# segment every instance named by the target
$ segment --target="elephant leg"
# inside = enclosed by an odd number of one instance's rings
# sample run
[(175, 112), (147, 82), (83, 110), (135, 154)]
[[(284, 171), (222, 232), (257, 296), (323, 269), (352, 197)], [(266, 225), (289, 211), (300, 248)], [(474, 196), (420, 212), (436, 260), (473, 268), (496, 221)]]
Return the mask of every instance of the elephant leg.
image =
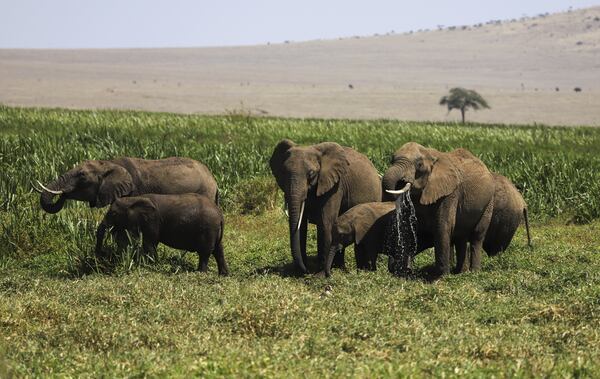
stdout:
[(435, 244), (435, 264), (438, 271), (442, 275), (450, 273), (450, 254), (452, 251), (452, 236), (456, 221), (456, 211), (458, 202), (456, 194), (451, 194), (441, 202), (436, 217)]
[(470, 257), (468, 256), (467, 243), (466, 239), (462, 239), (457, 241), (455, 245), (456, 253), (456, 273), (463, 273), (469, 271), (470, 265)]
[(197, 251), (199, 259), (198, 270), (199, 271), (204, 273), (208, 271), (208, 262), (211, 254), (203, 251)]
[(338, 268), (343, 269), (347, 268), (345, 266), (345, 248), (343, 248), (340, 250), (335, 254), (332, 266)]
[(354, 247), (356, 263), (357, 269), (362, 270), (368, 270), (370, 267), (369, 257), (367, 255), (363, 246), (357, 243)]
[(300, 242), (301, 254), (303, 262), (305, 266), (308, 264), (306, 247), (307, 243), (307, 237), (308, 221), (306, 215), (304, 215), (302, 225), (301, 223), (300, 232)]
[(378, 253), (375, 251), (371, 251), (367, 253), (369, 258), (370, 268), (368, 268), (372, 271), (377, 271), (377, 261)]
[(493, 210), (493, 201), (490, 201), (483, 214), (480, 220), (476, 226), (473, 232), (472, 237), (470, 243), (470, 259), (471, 257), (470, 267), (472, 271), (477, 271), (481, 269), (481, 252), (483, 243), (490, 224)]
[(224, 254), (222, 242), (218, 242), (213, 252), (213, 256), (214, 255), (217, 262), (218, 271), (219, 275), (225, 276), (229, 275), (228, 265), (227, 264), (224, 257)]
[[(341, 198), (333, 197), (325, 202), (322, 209), (319, 222), (317, 226), (318, 254), (319, 262), (323, 271), (325, 269), (327, 262), (326, 263), (327, 256), (330, 251), (332, 240), (332, 230), (340, 209)], [(339, 268), (345, 268), (344, 255), (343, 249), (336, 254), (333, 261), (333, 266)]]

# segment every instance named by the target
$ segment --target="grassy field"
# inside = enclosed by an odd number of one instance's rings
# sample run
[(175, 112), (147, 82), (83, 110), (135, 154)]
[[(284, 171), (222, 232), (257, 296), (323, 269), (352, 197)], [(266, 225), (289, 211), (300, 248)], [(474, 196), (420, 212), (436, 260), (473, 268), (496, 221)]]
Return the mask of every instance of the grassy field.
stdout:
[[(206, 376), (360, 376), (537, 376), (584, 377), (597, 375), (600, 362), (600, 129), (529, 126), (454, 125), (389, 121), (345, 121), (254, 118), (239, 115), (212, 117), (135, 112), (46, 110), (0, 107), (0, 378), (13, 373), (19, 376)], [(482, 272), (445, 277), (433, 283), (390, 277), (381, 258), (378, 273), (356, 273), (351, 251), (347, 252), (348, 272), (335, 271), (331, 280), (288, 276), (290, 259), (286, 220), (280, 208), (281, 199), (267, 164), (274, 145), (284, 136), (302, 144), (330, 140), (353, 147), (366, 154), (383, 173), (393, 151), (409, 140), (445, 150), (463, 146), (481, 157), (490, 168), (507, 176), (523, 188), (533, 222), (534, 251), (527, 248), (522, 229), (508, 251), (497, 259), (484, 258)], [(34, 179), (46, 182), (82, 160), (109, 158), (124, 155), (155, 158), (177, 155), (195, 158), (209, 165), (219, 183), (226, 213), (225, 252), (232, 275), (226, 278), (217, 277), (214, 260), (209, 274), (196, 274), (197, 256), (161, 247), (159, 263), (135, 265), (126, 256), (109, 269), (98, 270), (92, 258), (94, 230), (104, 211), (72, 203), (55, 216), (43, 213), (29, 183)], [(415, 261), (419, 271), (433, 262), (432, 252), (424, 252)], [(310, 228), (309, 251), (315, 252), (315, 230)]]

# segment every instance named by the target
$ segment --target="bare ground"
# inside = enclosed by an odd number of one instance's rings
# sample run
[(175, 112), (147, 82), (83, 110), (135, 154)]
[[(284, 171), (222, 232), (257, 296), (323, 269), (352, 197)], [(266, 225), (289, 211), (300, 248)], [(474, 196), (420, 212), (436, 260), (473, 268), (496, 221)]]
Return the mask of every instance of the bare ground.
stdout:
[[(448, 112), (436, 103), (452, 86), (462, 86), (475, 89), (490, 101), (493, 109), (467, 115), (473, 121), (501, 123), (541, 123), (555, 125), (600, 125), (600, 6), (582, 10), (529, 19), (446, 30), (309, 42), (241, 47), (206, 48), (68, 50), (0, 50), (0, 102), (9, 105), (66, 107), (73, 108), (114, 108), (214, 114), (243, 108), (260, 114), (297, 117), (353, 118), (393, 118), (411, 120), (456, 120), (460, 115)], [(580, 87), (582, 92), (575, 92), (574, 87)]]

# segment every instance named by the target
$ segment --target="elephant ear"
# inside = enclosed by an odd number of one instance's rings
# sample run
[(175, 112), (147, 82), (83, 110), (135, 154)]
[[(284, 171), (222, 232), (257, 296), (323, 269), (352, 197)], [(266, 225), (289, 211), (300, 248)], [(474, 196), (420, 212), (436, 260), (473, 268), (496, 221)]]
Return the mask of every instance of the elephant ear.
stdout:
[(441, 156), (434, 161), (433, 166), (420, 200), (421, 205), (427, 205), (435, 203), (441, 198), (449, 195), (456, 190), (461, 180), (461, 174), (457, 166), (453, 160), (446, 156)]
[(118, 198), (126, 196), (132, 193), (134, 189), (134, 185), (132, 177), (126, 169), (120, 166), (114, 164), (110, 164), (109, 168), (102, 174), (101, 181), (97, 196), (96, 203), (96, 207), (103, 207), (113, 202)]
[(292, 140), (284, 139), (278, 143), (273, 152), (269, 162), (272, 173), (276, 180), (279, 187), (283, 190), (285, 185), (283, 174), (283, 164), (287, 157), (287, 153), (290, 148), (296, 145)]
[(131, 221), (135, 220), (137, 224), (141, 221), (147, 222), (153, 218), (156, 213), (156, 207), (153, 202), (149, 199), (144, 197), (138, 197), (127, 209), (127, 218)]
[(314, 147), (322, 153), (320, 164), (321, 165), (317, 184), (317, 196), (321, 196), (331, 190), (348, 171), (349, 163), (347, 159), (343, 148), (338, 143), (327, 142), (316, 145)]

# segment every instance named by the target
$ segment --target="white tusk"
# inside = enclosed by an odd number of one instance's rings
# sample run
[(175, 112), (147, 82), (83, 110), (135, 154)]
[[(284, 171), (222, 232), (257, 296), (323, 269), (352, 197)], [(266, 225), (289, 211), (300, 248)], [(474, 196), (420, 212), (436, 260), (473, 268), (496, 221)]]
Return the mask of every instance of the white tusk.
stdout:
[(52, 194), (59, 195), (63, 194), (63, 191), (55, 191), (50, 189), (46, 187), (38, 180), (37, 181), (38, 185), (41, 186), (42, 189)]
[(297, 231), (301, 230), (300, 229), (301, 224), (302, 224), (304, 208), (305, 204), (305, 202), (303, 202), (301, 206), (301, 210), (298, 223)]
[(41, 189), (37, 188), (35, 184), (32, 181), (31, 185), (33, 190), (39, 193), (43, 193), (43, 191)]
[(386, 192), (391, 194), (398, 195), (402, 194), (410, 190), (412, 184), (408, 183), (404, 186), (404, 188), (400, 190), (386, 190)]
[(284, 211), (285, 215), (289, 218), (289, 214), (288, 210), (287, 201), (286, 203), (284, 199)]

